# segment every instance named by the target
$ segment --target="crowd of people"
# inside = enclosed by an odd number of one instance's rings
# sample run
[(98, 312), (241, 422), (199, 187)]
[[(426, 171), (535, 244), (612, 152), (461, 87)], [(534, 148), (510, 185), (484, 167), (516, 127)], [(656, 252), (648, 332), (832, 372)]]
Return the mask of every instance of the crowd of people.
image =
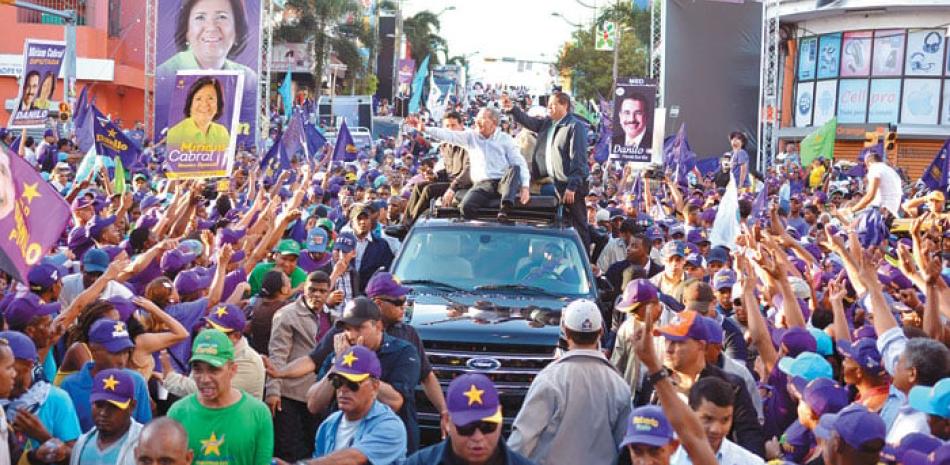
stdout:
[[(20, 283), (1, 273), (0, 463), (136, 464), (562, 464), (751, 465), (768, 462), (817, 465), (950, 464), (950, 233), (943, 194), (904, 181), (881, 152), (867, 150), (858, 176), (820, 163), (802, 167), (791, 146), (770, 166), (752, 170), (743, 133), (732, 133), (718, 170), (681, 177), (659, 167), (657, 175), (593, 158), (590, 122), (573, 113), (570, 95), (554, 91), (541, 113), (523, 98), (489, 88), (434, 121), (409, 116), (402, 133), (359, 148), (355, 162), (332, 160), (332, 146), (309, 158), (294, 153), (290, 170), (260, 165), (262, 150), (240, 149), (230, 180), (168, 180), (161, 145), (144, 142), (146, 169), (120, 178), (107, 166), (89, 180), (73, 183), (78, 159), (74, 141), (49, 131), (41, 144), (19, 143), (19, 152), (70, 203), (72, 218), (59, 243)], [(485, 207), (496, 208), (500, 222), (537, 196), (557, 198), (587, 252), (605, 304), (584, 300), (566, 301), (559, 323), (568, 347), (534, 378), (522, 406), (502, 406), (498, 387), (486, 374), (468, 373), (440, 385), (418, 334), (404, 315), (413, 291), (387, 270), (401, 247), (393, 231), (409, 229), (434, 202), (458, 207), (463, 218), (479, 218)], [(416, 408), (417, 389), (441, 414), (442, 442), (423, 445)], [(723, 242), (722, 217), (739, 216), (739, 228)]]

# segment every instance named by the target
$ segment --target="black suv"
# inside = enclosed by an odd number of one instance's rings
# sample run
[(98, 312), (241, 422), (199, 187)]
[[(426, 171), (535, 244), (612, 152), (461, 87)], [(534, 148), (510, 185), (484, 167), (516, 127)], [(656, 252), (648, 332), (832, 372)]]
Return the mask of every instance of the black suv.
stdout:
[[(462, 373), (483, 372), (492, 379), (500, 392), (507, 434), (535, 375), (553, 360), (559, 347), (564, 348), (559, 326), (561, 309), (575, 299), (587, 299), (597, 302), (598, 291), (588, 258), (574, 229), (557, 225), (558, 221), (521, 221), (513, 214), (510, 222), (484, 221), (423, 217), (411, 229), (391, 267), (393, 274), (412, 290), (413, 303), (406, 311), (406, 319), (418, 332), (424, 343), (430, 361), (444, 391), (451, 380)], [(440, 417), (420, 387), (416, 392), (416, 403), (424, 443), (440, 440)]]

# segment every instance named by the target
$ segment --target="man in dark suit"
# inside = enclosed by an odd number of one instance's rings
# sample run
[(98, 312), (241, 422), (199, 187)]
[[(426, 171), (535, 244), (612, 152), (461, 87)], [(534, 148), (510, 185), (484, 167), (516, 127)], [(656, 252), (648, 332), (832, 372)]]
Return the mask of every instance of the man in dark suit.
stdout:
[(652, 147), (652, 126), (649, 119), (652, 114), (645, 96), (639, 93), (632, 93), (627, 97), (623, 98), (617, 111), (619, 131), (615, 129), (612, 141), (614, 146), (620, 145), (626, 147), (649, 149)]
[(559, 195), (568, 209), (572, 225), (578, 233), (585, 247), (585, 251), (589, 252), (590, 238), (585, 201), (589, 171), (587, 156), (587, 125), (578, 117), (570, 112), (571, 106), (570, 96), (562, 92), (555, 92), (548, 100), (549, 117), (539, 118), (529, 116), (517, 106), (506, 96), (502, 97), (501, 102), (504, 109), (509, 112), (515, 121), (538, 135), (531, 167), (531, 179), (552, 178)]

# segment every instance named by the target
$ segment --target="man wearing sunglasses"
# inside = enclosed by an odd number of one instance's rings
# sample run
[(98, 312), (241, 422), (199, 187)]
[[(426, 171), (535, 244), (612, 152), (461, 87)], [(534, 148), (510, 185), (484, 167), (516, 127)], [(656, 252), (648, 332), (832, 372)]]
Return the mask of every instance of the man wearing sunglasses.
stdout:
[(341, 463), (354, 464), (390, 465), (406, 456), (406, 431), (399, 417), (387, 406), (377, 399), (381, 385), (381, 365), (376, 353), (362, 345), (354, 345), (336, 357), (327, 378), (334, 391), (339, 409), (322, 422), (316, 434), (314, 459), (297, 461), (296, 465), (316, 465)]
[(533, 462), (509, 448), (501, 438), (503, 416), (498, 393), (492, 382), (484, 375), (476, 373), (460, 375), (450, 383), (447, 393), (447, 401), (448, 415), (442, 419), (442, 426), (447, 438), (441, 442), (421, 450), (408, 458), (402, 465), (480, 465), (490, 463), (504, 463), (508, 465), (532, 465)]
[(384, 333), (381, 311), (374, 302), (363, 296), (347, 302), (341, 319), (342, 331), (327, 334), (318, 346), (309, 355), (298, 358), (279, 371), (272, 366), (268, 367), (268, 374), (274, 378), (300, 378), (318, 371), (320, 380), (307, 391), (307, 408), (312, 413), (321, 412), (328, 408), (334, 400), (332, 384), (327, 377), (333, 359), (321, 347), (329, 343), (334, 358), (355, 345), (362, 345), (375, 352), (382, 366), (378, 399), (396, 412), (405, 424), (408, 439), (407, 448), (412, 453), (418, 446), (418, 430), (413, 391), (419, 380), (420, 364), (416, 349), (408, 342)]

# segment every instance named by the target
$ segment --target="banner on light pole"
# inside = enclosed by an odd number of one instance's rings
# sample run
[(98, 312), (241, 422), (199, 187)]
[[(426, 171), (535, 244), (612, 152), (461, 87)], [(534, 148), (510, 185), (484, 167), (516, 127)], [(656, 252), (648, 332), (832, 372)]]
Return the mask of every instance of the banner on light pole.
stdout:
[(605, 21), (597, 27), (596, 36), (595, 49), (602, 51), (613, 51), (616, 45), (617, 31), (617, 26), (615, 22), (609, 21)]

